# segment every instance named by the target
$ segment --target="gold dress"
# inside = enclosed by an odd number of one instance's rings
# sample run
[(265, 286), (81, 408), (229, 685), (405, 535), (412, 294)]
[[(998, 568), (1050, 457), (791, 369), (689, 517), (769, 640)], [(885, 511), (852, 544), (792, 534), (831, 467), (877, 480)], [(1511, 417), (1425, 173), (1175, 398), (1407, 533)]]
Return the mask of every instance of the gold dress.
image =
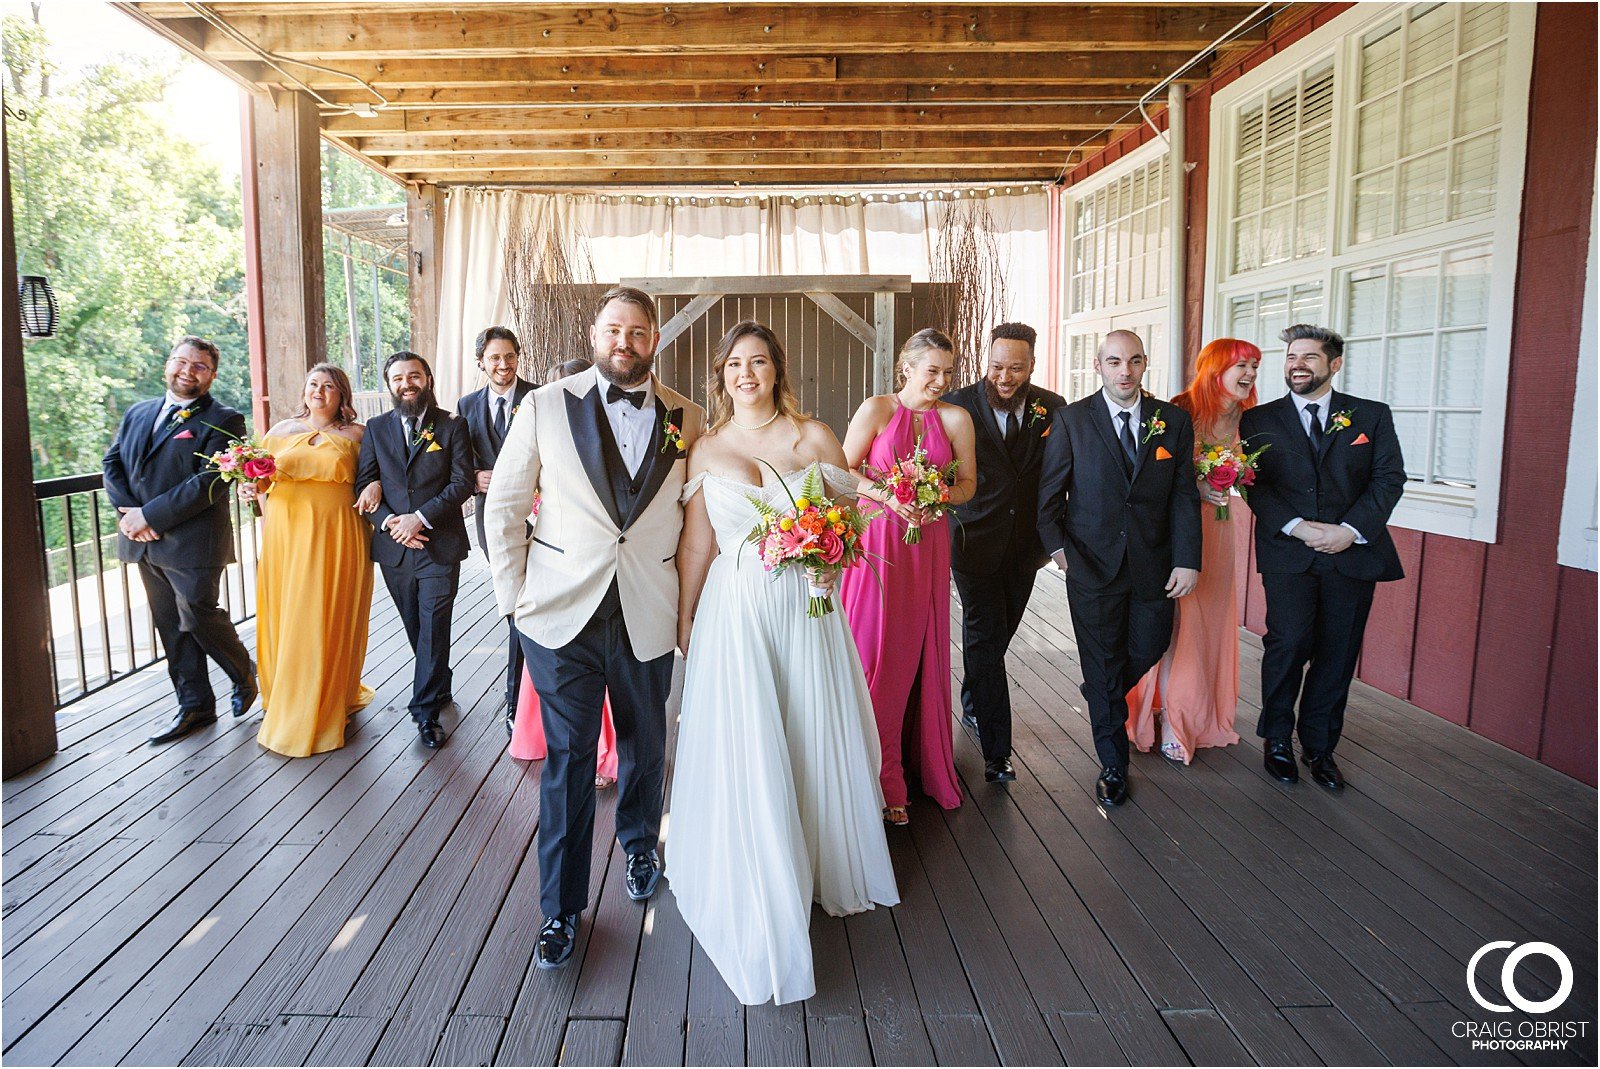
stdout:
[(348, 716), (374, 699), (373, 691), (360, 682), (366, 650), (374, 570), (368, 554), (372, 528), (353, 508), (359, 444), (341, 435), (309, 431), (263, 438), (262, 445), (274, 454), (278, 468), (266, 500), (263, 539), (258, 566), (258, 669), (265, 716), (257, 739), (262, 746), (288, 756), (306, 756), (343, 747)]

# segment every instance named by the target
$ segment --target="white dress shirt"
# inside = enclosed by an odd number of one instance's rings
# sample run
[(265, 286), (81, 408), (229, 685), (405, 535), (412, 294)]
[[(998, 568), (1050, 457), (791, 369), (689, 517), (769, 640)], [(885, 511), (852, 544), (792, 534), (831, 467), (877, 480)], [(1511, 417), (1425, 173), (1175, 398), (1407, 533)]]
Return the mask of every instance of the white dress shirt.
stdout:
[(493, 385), (489, 383), (488, 404), (487, 410), (490, 426), (494, 424), (499, 413), (498, 406), (504, 404), (504, 422), (508, 431), (512, 416), (512, 410), (515, 406), (515, 393), (517, 384), (514, 379), (510, 386), (503, 392), (497, 391)]
[(991, 414), (997, 425), (1002, 441), (1006, 438), (1008, 416), (1015, 414), (1018, 419), (1019, 431), (1023, 425), (1024, 407), (1022, 403), (1025, 399), (1023, 391), (1019, 390), (1013, 399), (1012, 406), (1005, 408), (999, 408), (990, 403)]
[(612, 384), (601, 375), (596, 379), (603, 406), (619, 451), (630, 475), (637, 475), (650, 447), (656, 419), (656, 395), (653, 376), (646, 379), (644, 383), (628, 390), (633, 393), (644, 392), (643, 404), (637, 408), (622, 398), (608, 402), (607, 397)]
[[(1313, 403), (1318, 404), (1318, 411), (1316, 415), (1321, 430), (1326, 436), (1332, 401), (1332, 389), (1316, 398), (1302, 396), (1291, 392), (1290, 397), (1296, 407), (1298, 418), (1303, 432), (1309, 439), (1312, 416), (1307, 410), (1307, 406)], [(1292, 536), (1292, 532), (1305, 518), (1296, 516), (1281, 529), (1283, 534)], [(1364, 545), (1367, 541), (1359, 531), (1349, 523), (1340, 523), (1355, 535), (1355, 544)]]
[(1141, 445), (1141, 406), (1142, 394), (1137, 395), (1132, 405), (1125, 408), (1115, 400), (1106, 389), (1102, 389), (1101, 395), (1110, 413), (1114, 435), (1120, 439), (1121, 428), (1120, 413), (1125, 412), (1130, 413), (1130, 428), (1137, 446)]

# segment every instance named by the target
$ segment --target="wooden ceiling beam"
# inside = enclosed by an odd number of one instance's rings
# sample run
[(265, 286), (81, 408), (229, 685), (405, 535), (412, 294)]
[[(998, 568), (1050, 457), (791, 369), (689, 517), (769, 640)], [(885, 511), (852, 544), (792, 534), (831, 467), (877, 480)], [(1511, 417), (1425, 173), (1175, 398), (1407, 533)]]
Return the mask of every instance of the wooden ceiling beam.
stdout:
[[(647, 103), (699, 106), (814, 104), (940, 104), (1006, 101), (1110, 103), (1125, 108), (1136, 102), (1141, 92), (1133, 86), (1071, 85), (1020, 83), (986, 85), (796, 84), (705, 83), (698, 85), (601, 85), (494, 87), (441, 87), (379, 90), (389, 99), (389, 107), (402, 110), (573, 106), (629, 107)], [(334, 104), (373, 103), (373, 93), (361, 88), (319, 90), (322, 96)]]
[(986, 172), (1004, 166), (1041, 168), (1058, 171), (1070, 155), (1066, 150), (1029, 149), (1021, 150), (935, 150), (859, 153), (826, 150), (800, 153), (768, 153), (763, 151), (726, 153), (642, 151), (631, 153), (541, 154), (531, 153), (463, 153), (445, 157), (404, 155), (380, 158), (388, 169), (397, 174), (560, 169), (651, 170), (677, 169), (795, 170), (803, 168), (924, 169), (943, 168), (951, 170)]
[(1060, 153), (1073, 146), (1099, 148), (1109, 142), (1109, 135), (1090, 136), (1081, 131), (1051, 130), (946, 130), (915, 128), (877, 131), (830, 130), (823, 145), (810, 131), (662, 131), (645, 138), (632, 133), (575, 132), (467, 135), (448, 138), (411, 139), (404, 135), (382, 135), (350, 139), (354, 150), (376, 158), (400, 156), (435, 157), (466, 153), (558, 154), (563, 153), (687, 151), (692, 152), (765, 152), (784, 153), (816, 150), (874, 152), (898, 150), (959, 150), (976, 151), (1037, 149)]
[[(1058, 4), (954, 5), (681, 4), (600, 7), (567, 3), (494, 5), (479, 7), (352, 5), (315, 10), (238, 8), (222, 14), (232, 28), (268, 52), (320, 62), (331, 57), (447, 57), (533, 54), (614, 55), (698, 52), (737, 54), (755, 51), (794, 54), (909, 52), (932, 50), (976, 50), (984, 52), (1094, 51), (1126, 49), (1191, 53), (1207, 46), (1251, 9), (1251, 4)], [(206, 49), (220, 59), (253, 58), (247, 49), (219, 30), (206, 28)]]
[(1120, 105), (1048, 105), (1033, 107), (987, 106), (766, 107), (705, 109), (662, 107), (631, 108), (611, 107), (579, 108), (384, 110), (369, 119), (352, 115), (326, 115), (323, 129), (347, 138), (402, 133), (414, 138), (514, 131), (627, 132), (647, 133), (665, 130), (883, 130), (921, 128), (956, 130), (1024, 129), (1101, 131), (1109, 127), (1138, 125), (1139, 118)]
[[(408, 176), (410, 181), (444, 186), (498, 184), (602, 187), (606, 186), (677, 187), (694, 185), (728, 187), (819, 185), (831, 184), (853, 186), (881, 184), (908, 185), (947, 185), (974, 181), (975, 175), (942, 167), (903, 170), (864, 167), (858, 168), (806, 168), (780, 172), (733, 168), (688, 170), (679, 169), (631, 170), (590, 168), (421, 173)], [(991, 183), (1052, 181), (1059, 171), (1053, 167), (1007, 167), (985, 169), (980, 180)]]

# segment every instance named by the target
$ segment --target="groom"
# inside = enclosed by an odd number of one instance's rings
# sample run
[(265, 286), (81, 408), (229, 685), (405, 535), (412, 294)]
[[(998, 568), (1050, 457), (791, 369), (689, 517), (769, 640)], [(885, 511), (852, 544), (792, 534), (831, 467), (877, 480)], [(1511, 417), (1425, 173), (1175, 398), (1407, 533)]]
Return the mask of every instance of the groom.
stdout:
[[(663, 803), (666, 712), (676, 634), (678, 586), (674, 560), (681, 527), (685, 456), (704, 423), (701, 409), (659, 383), (651, 372), (659, 336), (654, 300), (640, 290), (619, 286), (602, 295), (590, 333), (595, 367), (536, 390), (521, 406), (500, 452), (486, 499), (486, 534), (499, 611), (514, 616), (541, 705), (548, 755), (541, 779), (540, 861), (543, 922), (536, 951), (539, 968), (558, 968), (568, 961), (575, 945), (579, 916), (588, 903), (590, 857), (596, 800), (594, 781), (603, 700), (609, 695), (620, 757), (616, 834), (627, 856), (626, 888), (632, 900), (649, 899), (659, 878), (658, 836)], [(523, 532), (537, 492), (542, 499), (531, 543)]]

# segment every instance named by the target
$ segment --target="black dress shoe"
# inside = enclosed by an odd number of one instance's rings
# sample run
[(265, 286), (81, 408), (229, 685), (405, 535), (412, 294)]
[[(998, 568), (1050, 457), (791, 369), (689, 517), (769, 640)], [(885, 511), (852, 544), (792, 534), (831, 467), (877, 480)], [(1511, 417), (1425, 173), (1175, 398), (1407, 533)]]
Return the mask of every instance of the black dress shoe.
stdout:
[(1341, 791), (1346, 783), (1331, 753), (1303, 752), (1302, 759), (1310, 770), (1312, 780), (1319, 785), (1332, 791)]
[(422, 745), (431, 749), (438, 749), (444, 745), (448, 737), (440, 725), (436, 722), (423, 722), (418, 724), (419, 739)]
[(148, 738), (148, 744), (157, 745), (176, 740), (202, 727), (216, 723), (217, 717), (214, 710), (180, 710), (166, 728)]
[(658, 883), (661, 870), (661, 865), (657, 851), (653, 849), (645, 852), (628, 855), (625, 879), (626, 888), (629, 898), (635, 901), (642, 901), (651, 897)]
[(255, 674), (255, 666), (251, 665), (251, 675), (243, 683), (236, 685), (233, 691), (231, 701), (232, 716), (236, 718), (245, 717), (259, 696), (259, 689)]
[(575, 944), (579, 918), (576, 913), (547, 919), (541, 927), (536, 948), (536, 964), (539, 969), (553, 969), (563, 967), (571, 957)]
[(516, 717), (515, 712), (508, 712), (505, 718), (505, 725), (508, 737), (514, 736), (515, 723)]
[(1297, 783), (1300, 778), (1296, 767), (1292, 743), (1288, 740), (1275, 740), (1269, 739), (1264, 741), (1264, 767), (1267, 773), (1282, 783)]
[(1103, 768), (1096, 784), (1096, 797), (1099, 804), (1106, 807), (1114, 807), (1125, 803), (1129, 796), (1129, 790), (1126, 769), (1107, 767)]
[(985, 761), (985, 781), (990, 782), (1010, 782), (1016, 780), (1016, 774), (1008, 757), (992, 761)]
[(961, 718), (963, 724), (975, 732), (979, 730), (977, 718), (972, 714), (964, 713)]

